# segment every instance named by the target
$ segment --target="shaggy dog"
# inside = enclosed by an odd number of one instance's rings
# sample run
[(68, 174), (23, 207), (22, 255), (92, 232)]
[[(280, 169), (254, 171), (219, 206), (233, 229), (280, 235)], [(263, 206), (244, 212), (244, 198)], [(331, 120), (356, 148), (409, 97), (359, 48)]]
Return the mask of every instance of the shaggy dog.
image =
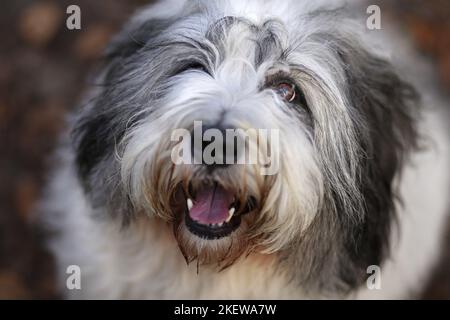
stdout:
[[(418, 293), (437, 258), (446, 217), (449, 169), (449, 135), (441, 121), (444, 117), (426, 69), (406, 47), (391, 56), (409, 66), (407, 72), (376, 45), (378, 36), (387, 34), (387, 29), (368, 31), (365, 19), (349, 18), (349, 12), (359, 11), (333, 1), (232, 1), (179, 1), (162, 2), (141, 10), (107, 48), (104, 67), (80, 111), (70, 119), (71, 133), (64, 137), (58, 153), (58, 164), (41, 207), (48, 227), (55, 231), (49, 245), (57, 257), (62, 288), (68, 297), (97, 298), (336, 298), (407, 297)], [(81, 267), (81, 290), (66, 289), (67, 267), (73, 265)], [(190, 161), (209, 150), (215, 161)], [(259, 161), (248, 161), (247, 153), (255, 151)], [(399, 39), (382, 39), (383, 44), (403, 42)], [(188, 136), (198, 129), (202, 140)], [(259, 135), (261, 128), (277, 135)], [(178, 162), (177, 153), (189, 161)], [(275, 164), (271, 171), (261, 170)]]

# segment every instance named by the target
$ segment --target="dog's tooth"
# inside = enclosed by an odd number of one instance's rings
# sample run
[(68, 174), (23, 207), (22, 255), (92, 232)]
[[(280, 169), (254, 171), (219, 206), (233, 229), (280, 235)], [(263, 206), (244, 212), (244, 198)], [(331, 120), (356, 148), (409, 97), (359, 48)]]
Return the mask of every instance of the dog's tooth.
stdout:
[(223, 224), (223, 222), (222, 222), (218, 224), (218, 227), (221, 227)]
[(229, 215), (226, 221), (227, 222), (229, 222), (233, 216), (234, 212), (235, 214), (235, 209), (233, 206), (231, 209), (230, 207), (228, 214), (229, 212)]
[(187, 204), (188, 210), (191, 210), (193, 206), (193, 203), (191, 199), (189, 198), (187, 198)]

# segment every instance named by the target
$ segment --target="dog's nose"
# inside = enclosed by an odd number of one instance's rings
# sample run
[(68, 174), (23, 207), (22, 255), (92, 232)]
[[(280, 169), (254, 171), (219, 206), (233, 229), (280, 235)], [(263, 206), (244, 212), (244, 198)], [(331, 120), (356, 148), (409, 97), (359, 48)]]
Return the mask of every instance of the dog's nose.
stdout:
[(237, 134), (236, 128), (230, 126), (216, 125), (202, 126), (201, 135), (200, 137), (197, 131), (191, 134), (191, 147), (194, 163), (206, 165), (210, 169), (225, 167), (232, 164), (236, 164), (238, 159), (238, 153), (239, 137)]

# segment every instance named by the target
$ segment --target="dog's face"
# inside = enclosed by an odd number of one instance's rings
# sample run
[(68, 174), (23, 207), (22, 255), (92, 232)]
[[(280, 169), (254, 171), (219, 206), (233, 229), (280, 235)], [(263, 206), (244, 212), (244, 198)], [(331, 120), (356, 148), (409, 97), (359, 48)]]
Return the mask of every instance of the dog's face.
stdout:
[[(258, 3), (250, 1), (244, 6), (232, 1), (211, 4), (206, 1), (183, 5), (169, 13), (163, 6), (145, 11), (132, 21), (110, 46), (104, 73), (100, 78), (103, 83), (77, 120), (74, 138), (80, 175), (94, 207), (104, 208), (114, 216), (131, 224), (138, 214), (166, 221), (171, 228), (186, 259), (226, 267), (243, 255), (256, 251), (275, 255), (301, 281), (319, 286), (348, 288), (360, 282), (367, 266), (380, 262), (386, 246), (393, 207), (392, 180), (398, 169), (404, 153), (415, 141), (412, 112), (413, 91), (397, 77), (388, 63), (374, 55), (364, 46), (355, 30), (355, 24), (344, 18), (341, 11), (307, 7), (295, 1)], [(177, 163), (172, 156), (181, 145), (188, 148), (191, 160), (212, 148), (205, 130), (217, 134), (240, 130), (236, 137), (223, 136), (213, 154), (223, 151), (234, 160), (244, 157), (240, 163), (200, 162)], [(177, 129), (194, 134), (196, 121), (202, 123), (200, 144), (191, 137), (182, 141), (173, 138)], [(246, 155), (254, 150), (257, 162), (249, 162)], [(266, 129), (268, 136), (255, 136), (259, 129)], [(245, 141), (239, 147), (226, 148), (239, 140)], [(248, 135), (242, 140), (242, 132)]]

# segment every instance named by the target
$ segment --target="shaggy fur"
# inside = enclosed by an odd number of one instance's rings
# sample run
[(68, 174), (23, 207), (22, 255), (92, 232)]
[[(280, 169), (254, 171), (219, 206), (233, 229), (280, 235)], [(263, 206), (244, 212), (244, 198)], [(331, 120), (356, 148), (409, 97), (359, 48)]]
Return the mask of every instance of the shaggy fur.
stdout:
[[(364, 20), (348, 19), (349, 8), (331, 1), (182, 1), (162, 2), (140, 11), (108, 47), (104, 69), (80, 112), (71, 121), (72, 135), (65, 138), (59, 154), (61, 162), (49, 186), (49, 194), (42, 207), (49, 227), (57, 231), (51, 241), (61, 272), (61, 286), (65, 284), (65, 268), (73, 263), (82, 269), (82, 290), (66, 291), (69, 296), (92, 298), (280, 298), (361, 296), (404, 297), (419, 290), (436, 258), (447, 205), (444, 190), (448, 188), (448, 134), (439, 122), (439, 110), (418, 98), (424, 87), (411, 85), (399, 70), (367, 40)], [(213, 170), (204, 165), (174, 165), (169, 155), (174, 146), (170, 133), (177, 128), (192, 130), (193, 122), (199, 120), (211, 127), (277, 129), (280, 133), (280, 170), (274, 175), (261, 176), (258, 164), (233, 165)], [(217, 184), (234, 191), (242, 206), (252, 204), (238, 229), (226, 237), (210, 240), (193, 235), (185, 226), (185, 195), (205, 184)], [(274, 89), (276, 84), (287, 80), (300, 88), (297, 101), (285, 102)], [(382, 289), (374, 291), (364, 289), (369, 265), (381, 265)]]

